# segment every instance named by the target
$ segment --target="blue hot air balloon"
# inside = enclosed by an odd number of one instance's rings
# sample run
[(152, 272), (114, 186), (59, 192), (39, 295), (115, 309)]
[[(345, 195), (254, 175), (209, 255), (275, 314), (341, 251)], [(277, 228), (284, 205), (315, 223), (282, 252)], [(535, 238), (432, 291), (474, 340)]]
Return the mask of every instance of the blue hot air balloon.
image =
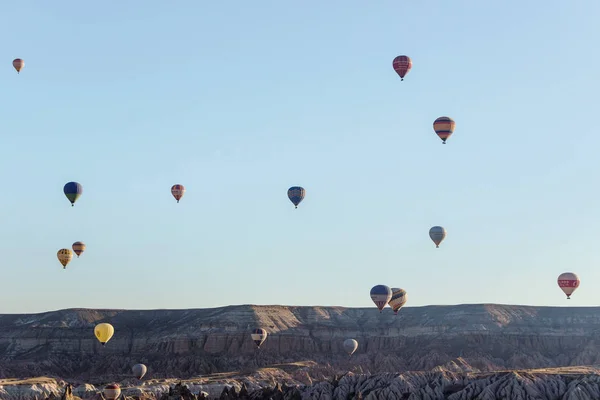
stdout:
[(378, 309), (382, 312), (383, 308), (387, 305), (390, 300), (392, 296), (392, 292), (391, 288), (385, 285), (377, 285), (372, 288), (370, 292), (370, 296), (372, 300), (376, 305)]
[(75, 205), (74, 204), (81, 195), (83, 190), (81, 184), (76, 182), (68, 182), (64, 187), (63, 191), (65, 195), (71, 203), (73, 207)]
[(295, 208), (297, 208), (301, 201), (304, 199), (305, 195), (305, 189), (301, 187), (297, 186), (293, 186), (288, 189), (288, 197), (290, 200), (295, 206)]

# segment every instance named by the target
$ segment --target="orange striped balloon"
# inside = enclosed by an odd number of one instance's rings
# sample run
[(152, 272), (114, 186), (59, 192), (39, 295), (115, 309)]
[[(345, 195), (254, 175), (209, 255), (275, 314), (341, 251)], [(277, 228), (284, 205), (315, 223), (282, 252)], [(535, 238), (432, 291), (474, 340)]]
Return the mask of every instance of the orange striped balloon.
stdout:
[(79, 241), (78, 241), (74, 243), (73, 242), (72, 248), (78, 258), (84, 252), (86, 248), (86, 246), (83, 242)]
[(433, 126), (434, 130), (443, 142), (444, 145), (447, 139), (452, 135), (455, 127), (455, 121), (449, 117), (444, 116), (438, 118), (434, 121)]
[(15, 58), (12, 63), (17, 72), (20, 73), (20, 71), (24, 66), (24, 62), (22, 59), (18, 58)]

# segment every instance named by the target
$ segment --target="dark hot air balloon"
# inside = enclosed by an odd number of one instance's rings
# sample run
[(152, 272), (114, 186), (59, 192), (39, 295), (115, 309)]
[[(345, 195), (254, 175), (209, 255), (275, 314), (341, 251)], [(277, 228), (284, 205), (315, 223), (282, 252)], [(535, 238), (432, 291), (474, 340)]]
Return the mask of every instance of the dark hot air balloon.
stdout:
[(71, 203), (73, 207), (75, 205), (74, 204), (81, 195), (83, 190), (81, 184), (76, 182), (69, 182), (64, 186), (63, 190), (65, 195)]
[(401, 55), (396, 57), (393, 61), (393, 67), (396, 72), (400, 77), (402, 82), (404, 80), (403, 79), (410, 70), (412, 67), (412, 63), (411, 59), (407, 56), (403, 55)]
[(257, 347), (258, 349), (263, 344), (267, 337), (267, 333), (265, 329), (261, 328), (257, 328), (252, 331), (251, 336), (252, 339)]
[(177, 201), (177, 203), (178, 203), (185, 193), (185, 189), (186, 190), (184, 186), (180, 184), (176, 184), (172, 186), (171, 191), (171, 192), (173, 196)]
[(377, 285), (372, 288), (370, 292), (370, 296), (372, 300), (376, 305), (378, 309), (382, 312), (383, 308), (387, 305), (390, 300), (392, 296), (392, 290), (388, 286), (384, 285)]
[(18, 73), (20, 73), (21, 70), (24, 66), (24, 62), (22, 59), (18, 58), (17, 58), (13, 60), (12, 64)]
[(305, 189), (301, 187), (297, 186), (293, 186), (295, 187), (290, 187), (288, 190), (288, 197), (290, 200), (295, 206), (295, 208), (298, 208), (298, 206), (305, 196)]

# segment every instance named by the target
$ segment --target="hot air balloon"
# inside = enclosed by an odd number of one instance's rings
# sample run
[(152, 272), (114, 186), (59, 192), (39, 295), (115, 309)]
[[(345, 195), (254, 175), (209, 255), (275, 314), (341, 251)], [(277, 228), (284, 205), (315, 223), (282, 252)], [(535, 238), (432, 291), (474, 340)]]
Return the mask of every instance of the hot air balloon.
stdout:
[(408, 56), (402, 55), (396, 57), (393, 61), (393, 67), (396, 72), (400, 77), (402, 82), (405, 76), (410, 70), (412, 67), (412, 62), (411, 60)]
[(574, 273), (570, 272), (566, 272), (559, 275), (558, 280), (558, 285), (561, 289), (567, 296), (568, 300), (572, 294), (579, 286), (580, 282), (579, 277)]
[(104, 398), (107, 400), (115, 400), (119, 397), (121, 393), (121, 389), (119, 385), (115, 383), (106, 386), (103, 391)]
[(434, 121), (433, 126), (434, 130), (443, 142), (444, 145), (447, 139), (451, 136), (454, 130), (455, 126), (455, 121), (448, 117), (443, 116), (438, 118)]
[(132, 367), (133, 374), (138, 378), (136, 379), (142, 379), (142, 377), (146, 374), (147, 370), (147, 367), (143, 364), (137, 364)]
[(171, 192), (173, 196), (177, 201), (178, 204), (179, 202), (179, 201), (183, 196), (185, 194), (185, 190), (186, 190), (184, 186), (180, 184), (176, 184), (172, 186), (171, 191)]
[(343, 347), (346, 352), (350, 355), (351, 355), (357, 350), (358, 346), (358, 342), (354, 339), (346, 339), (343, 343)]
[(439, 248), (440, 243), (445, 239), (446, 235), (446, 231), (443, 227), (439, 226), (435, 226), (429, 229), (429, 235), (432, 241), (436, 244), (436, 248)]
[(251, 336), (251, 337), (258, 349), (263, 344), (267, 337), (267, 333), (266, 330), (261, 328), (257, 328), (252, 331)]
[(24, 62), (22, 59), (18, 58), (17, 58), (13, 60), (12, 64), (18, 73), (20, 73), (20, 71), (24, 66)]
[(105, 323), (101, 323), (97, 325), (96, 326), (94, 330), (95, 335), (100, 342), (103, 346), (111, 339), (114, 333), (114, 328), (111, 324)]
[(60, 262), (63, 266), (63, 269), (66, 269), (67, 264), (72, 260), (73, 256), (73, 252), (69, 249), (63, 248), (64, 249), (60, 249), (57, 253), (57, 257)]
[(295, 187), (290, 187), (288, 190), (288, 197), (290, 200), (295, 206), (295, 208), (298, 208), (298, 206), (305, 196), (305, 189), (301, 187), (297, 186), (293, 186)]
[(392, 288), (392, 296), (389, 302), (390, 307), (393, 309), (395, 315), (396, 314), (397, 315), (399, 310), (404, 306), (407, 300), (407, 295), (405, 290), (400, 288)]
[(82, 185), (76, 182), (68, 182), (64, 187), (63, 191), (65, 195), (71, 203), (73, 207), (75, 205), (74, 204), (81, 195), (82, 193)]
[(383, 308), (387, 305), (390, 300), (392, 296), (392, 290), (388, 286), (382, 285), (377, 285), (372, 288), (370, 292), (370, 296), (372, 300), (376, 305), (378, 309), (382, 312)]
[(86, 246), (83, 242), (79, 241), (78, 241), (74, 243), (73, 242), (72, 248), (78, 258), (84, 252), (86, 248)]

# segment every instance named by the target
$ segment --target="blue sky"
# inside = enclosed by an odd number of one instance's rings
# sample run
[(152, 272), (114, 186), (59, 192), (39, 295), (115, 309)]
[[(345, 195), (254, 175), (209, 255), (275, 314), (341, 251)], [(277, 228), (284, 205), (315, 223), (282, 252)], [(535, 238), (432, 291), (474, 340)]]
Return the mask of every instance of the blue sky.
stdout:
[[(1, 4), (4, 67), (0, 68), (0, 156), (5, 192), (0, 198), (3, 289), (0, 293), (0, 312), (33, 312), (72, 307), (123, 308), (199, 308), (235, 304), (268, 304), (373, 306), (368, 292), (376, 283), (407, 289), (410, 305), (494, 302), (543, 305), (598, 305), (600, 280), (597, 221), (600, 217), (598, 177), (600, 138), (594, 128), (599, 106), (598, 52), (600, 3), (594, 0), (529, 2), (435, 1), (380, 1), (375, 4), (354, 0), (289, 2), (109, 1), (97, 6), (74, 1), (23, 1)], [(432, 130), (432, 120), (444, 114), (456, 119), (456, 131), (444, 147)], [(583, 283), (567, 303), (555, 280), (564, 271), (578, 272)], [(55, 252), (80, 239), (88, 250), (63, 271)], [(414, 66), (402, 83), (391, 67), (394, 56), (409, 54)], [(85, 192), (73, 208), (64, 196), (61, 187), (70, 180), (81, 182)], [(288, 186), (305, 186), (307, 197), (296, 211), (285, 196)], [(439, 250), (427, 236), (432, 225), (443, 225), (449, 234)], [(188, 192), (178, 205), (170, 195), (170, 186), (184, 183)], [(18, 76), (10, 63), (16, 56), (25, 59), (25, 68)]]

